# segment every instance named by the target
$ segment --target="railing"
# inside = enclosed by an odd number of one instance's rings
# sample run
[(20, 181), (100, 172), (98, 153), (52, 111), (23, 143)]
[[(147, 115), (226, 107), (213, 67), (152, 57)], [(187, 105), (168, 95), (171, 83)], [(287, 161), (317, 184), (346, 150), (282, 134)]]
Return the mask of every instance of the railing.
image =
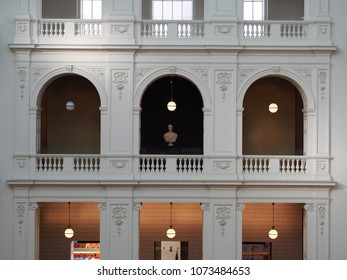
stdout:
[(244, 38), (267, 38), (272, 39), (270, 38), (293, 39), (303, 39), (308, 38), (309, 32), (309, 23), (302, 21), (289, 21), (285, 22), (279, 21), (245, 21), (243, 26), (244, 34)]
[[(168, 21), (146, 20), (121, 23), (115, 23), (111, 21), (70, 19), (41, 19), (32, 23), (32, 37), (27, 40), (40, 44), (82, 44), (86, 43), (91, 44), (114, 44), (118, 45), (127, 44), (138, 44), (143, 45), (150, 44), (158, 44), (163, 45), (167, 44), (192, 45), (228, 45), (232, 44), (249, 45), (255, 44), (284, 45), (327, 45), (332, 46), (330, 35), (330, 22), (296, 21), (236, 21), (224, 22), (202, 21)], [(14, 42), (25, 42), (24, 35), (20, 33), (22, 29), (18, 28)]]
[(82, 180), (101, 180), (106, 179), (115, 181), (120, 180), (140, 180), (161, 181), (165, 180), (174, 181), (186, 180), (199, 182), (220, 181), (292, 181), (330, 180), (329, 168), (330, 158), (297, 156), (246, 156), (224, 157), (196, 155), (137, 155), (121, 157), (106, 155), (59, 155), (39, 154), (30, 156), (15, 156), (15, 173), (18, 178), (25, 179), (31, 178), (40, 179), (69, 180), (67, 179)]

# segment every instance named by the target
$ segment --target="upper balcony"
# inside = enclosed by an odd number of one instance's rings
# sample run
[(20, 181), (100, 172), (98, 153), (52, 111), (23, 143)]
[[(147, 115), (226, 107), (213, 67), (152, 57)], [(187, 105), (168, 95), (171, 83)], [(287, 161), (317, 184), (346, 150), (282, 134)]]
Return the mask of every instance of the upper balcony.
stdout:
[(33, 44), (40, 48), (63, 48), (88, 48), (99, 47), (107, 48), (127, 46), (140, 47), (149, 47), (158, 46), (162, 47), (179, 45), (180, 48), (217, 46), (239, 48), (250, 46), (267, 47), (305, 47), (316, 48), (332, 46), (330, 31), (331, 26), (330, 22), (324, 21), (221, 21), (216, 22), (200, 20), (184, 21), (167, 21), (149, 20), (114, 22), (107, 20), (55, 19), (41, 19), (28, 21), (16, 20), (16, 36), (14, 40), (14, 44)]

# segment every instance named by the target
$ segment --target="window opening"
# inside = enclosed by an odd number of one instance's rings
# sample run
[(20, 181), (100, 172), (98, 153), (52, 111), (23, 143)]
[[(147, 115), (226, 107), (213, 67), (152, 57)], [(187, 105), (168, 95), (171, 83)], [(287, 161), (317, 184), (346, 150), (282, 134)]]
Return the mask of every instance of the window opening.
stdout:
[(80, 4), (81, 6), (81, 18), (84, 19), (101, 19), (102, 17), (102, 0), (81, 0)]
[(193, 5), (192, 0), (153, 0), (152, 3), (152, 16), (154, 20), (192, 20), (193, 16)]
[(266, 0), (244, 0), (243, 2), (244, 16), (244, 20), (263, 20), (265, 19), (266, 7)]

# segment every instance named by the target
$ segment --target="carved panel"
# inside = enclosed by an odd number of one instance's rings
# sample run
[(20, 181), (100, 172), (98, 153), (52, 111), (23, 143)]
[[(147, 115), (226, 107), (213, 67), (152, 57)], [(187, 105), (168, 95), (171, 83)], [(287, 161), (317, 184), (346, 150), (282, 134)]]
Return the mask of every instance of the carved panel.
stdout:
[(231, 218), (231, 209), (227, 207), (223, 206), (216, 208), (216, 218), (218, 221), (219, 226), (220, 224), (221, 229), (221, 233), (222, 237), (225, 237), (225, 228), (228, 222)]
[(217, 75), (217, 82), (216, 82), (219, 87), (221, 91), (221, 96), (223, 100), (224, 102), (227, 96), (227, 92), (230, 84), (232, 84), (232, 76), (231, 72), (219, 72)]
[(25, 222), (25, 203), (17, 203), (16, 212), (17, 219), (18, 231), (18, 235), (20, 236), (24, 236)]
[(120, 206), (114, 206), (112, 210), (112, 218), (113, 218), (117, 228), (117, 233), (119, 238), (120, 237), (122, 232), (122, 226), (124, 222), (124, 221), (127, 217), (127, 212), (128, 212), (127, 208)]
[(128, 82), (128, 78), (129, 74), (127, 72), (123, 71), (117, 71), (113, 73), (113, 82), (115, 85), (118, 91), (119, 100), (121, 101), (123, 95), (123, 91), (125, 86)]
[(319, 89), (319, 93), (320, 95), (321, 101), (324, 101), (325, 99), (327, 87), (327, 72), (324, 70), (320, 70), (318, 74)]
[(319, 230), (320, 236), (324, 236), (326, 227), (326, 217), (327, 211), (325, 206), (321, 205), (318, 208), (318, 220)]

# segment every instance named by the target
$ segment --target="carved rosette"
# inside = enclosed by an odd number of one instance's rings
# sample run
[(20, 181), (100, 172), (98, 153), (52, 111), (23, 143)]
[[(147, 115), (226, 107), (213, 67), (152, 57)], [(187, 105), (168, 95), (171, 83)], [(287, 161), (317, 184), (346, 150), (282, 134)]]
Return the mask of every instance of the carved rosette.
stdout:
[(221, 72), (217, 74), (217, 82), (216, 82), (219, 87), (221, 91), (221, 95), (223, 102), (225, 101), (227, 94), (228, 89), (230, 84), (232, 83), (231, 78), (232, 78), (232, 74), (229, 72)]
[(128, 78), (129, 74), (124, 71), (118, 71), (113, 74), (113, 82), (115, 85), (118, 91), (119, 99), (121, 101), (123, 93), (124, 88), (125, 86), (128, 82)]
[(117, 207), (113, 207), (112, 212), (112, 218), (114, 219), (117, 229), (117, 233), (119, 238), (120, 237), (122, 232), (122, 226), (124, 222), (124, 221), (127, 217), (127, 210), (125, 207), (119, 206), (115, 206)]
[(326, 213), (327, 211), (325, 206), (321, 205), (318, 208), (318, 218), (319, 232), (321, 236), (324, 236), (326, 225)]
[(221, 233), (222, 237), (225, 237), (225, 227), (227, 223), (231, 218), (231, 209), (223, 206), (224, 207), (218, 207), (216, 210), (216, 218), (218, 221), (218, 223), (221, 227)]

